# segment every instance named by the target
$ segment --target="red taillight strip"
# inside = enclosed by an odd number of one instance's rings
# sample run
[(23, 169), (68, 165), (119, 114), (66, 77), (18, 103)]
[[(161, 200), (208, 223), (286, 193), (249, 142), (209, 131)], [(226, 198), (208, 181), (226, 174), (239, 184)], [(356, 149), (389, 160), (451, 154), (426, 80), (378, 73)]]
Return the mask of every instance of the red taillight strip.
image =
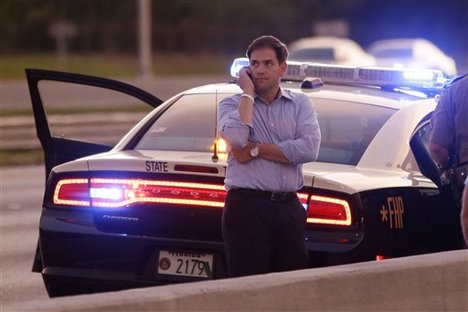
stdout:
[[(201, 206), (223, 208), (226, 192), (223, 185), (198, 183), (151, 180), (131, 179), (91, 178), (91, 180), (85, 179), (63, 179), (58, 182), (55, 189), (53, 199), (53, 203), (57, 205), (80, 206), (89, 206), (115, 208), (130, 205), (136, 203), (160, 203)], [(114, 199), (108, 192), (114, 188), (117, 194), (121, 194)]]
[[(96, 178), (88, 179), (84, 178), (80, 179), (67, 179), (59, 180), (56, 186), (53, 197), (53, 203), (57, 205), (80, 206), (90, 206), (112, 208), (122, 207), (137, 203), (160, 203), (186, 205), (200, 206), (220, 208), (224, 207), (224, 203), (226, 195), (226, 191), (223, 185), (215, 184), (153, 180), (131, 179)], [(309, 196), (307, 193), (297, 193), (299, 199), (306, 208)], [(118, 196), (112, 197), (111, 190), (115, 190)]]
[(119, 187), (122, 192), (122, 198), (118, 200), (112, 200), (108, 198), (102, 198), (96, 197), (92, 198), (92, 205), (98, 207), (105, 207), (112, 208), (125, 206), (137, 203), (160, 203), (201, 206), (210, 207), (223, 207), (226, 193), (223, 185), (198, 183), (151, 180), (129, 179), (116, 179), (94, 178), (91, 181), (91, 187), (96, 188), (108, 186), (111, 187)]
[(308, 202), (309, 194), (305, 193), (297, 193), (297, 195), (300, 201), (305, 208), (307, 208)]
[[(344, 211), (344, 215), (337, 216), (334, 218), (330, 218), (322, 217), (318, 218), (310, 217), (307, 218), (307, 223), (323, 224), (338, 225), (342, 225), (347, 226), (351, 225), (351, 212), (350, 207), (347, 201), (341, 199), (316, 195), (312, 195), (310, 203), (308, 209), (314, 209), (314, 206), (313, 202), (316, 201), (325, 203), (329, 203), (341, 206)], [(308, 214), (314, 214), (313, 213)]]
[(117, 184), (136, 185), (140, 184), (160, 186), (176, 187), (193, 188), (202, 189), (219, 190), (224, 191), (225, 189), (223, 185), (198, 183), (182, 182), (165, 181), (155, 180), (128, 179), (118, 179), (96, 178), (91, 178), (91, 184)]

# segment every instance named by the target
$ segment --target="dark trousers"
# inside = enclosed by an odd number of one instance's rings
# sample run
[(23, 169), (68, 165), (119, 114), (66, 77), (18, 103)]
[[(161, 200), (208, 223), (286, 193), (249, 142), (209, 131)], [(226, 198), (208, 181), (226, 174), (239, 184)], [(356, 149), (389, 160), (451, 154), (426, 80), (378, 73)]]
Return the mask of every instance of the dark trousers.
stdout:
[(223, 213), (222, 222), (223, 235), (226, 251), (228, 267), (228, 275), (232, 277), (273, 272), (293, 270), (306, 268), (308, 264), (308, 255), (304, 239), (305, 229), (306, 212), (296, 195), (285, 199), (273, 200), (268, 196), (264, 196), (266, 192), (261, 192), (239, 189), (233, 189), (228, 192)]

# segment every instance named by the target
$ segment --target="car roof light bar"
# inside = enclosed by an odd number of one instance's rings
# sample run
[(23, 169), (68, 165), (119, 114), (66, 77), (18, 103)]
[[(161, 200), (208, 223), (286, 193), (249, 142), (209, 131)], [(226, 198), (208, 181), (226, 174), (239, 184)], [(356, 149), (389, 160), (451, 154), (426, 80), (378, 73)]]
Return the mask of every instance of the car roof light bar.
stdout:
[[(326, 82), (367, 85), (386, 87), (403, 87), (419, 89), (432, 89), (441, 90), (446, 86), (447, 80), (439, 70), (386, 68), (382, 67), (361, 67), (334, 65), (291, 61), (287, 61), (288, 67), (287, 72), (283, 80), (296, 81), (302, 81), (307, 78), (319, 78)], [(245, 66), (249, 66), (249, 58), (236, 58), (232, 64), (231, 69), (231, 77), (238, 78), (240, 69)]]

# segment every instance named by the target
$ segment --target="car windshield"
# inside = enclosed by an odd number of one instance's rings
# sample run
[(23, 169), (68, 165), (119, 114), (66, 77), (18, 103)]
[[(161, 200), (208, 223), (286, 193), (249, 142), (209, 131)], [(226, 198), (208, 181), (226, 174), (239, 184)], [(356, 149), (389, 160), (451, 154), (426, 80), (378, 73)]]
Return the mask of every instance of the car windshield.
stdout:
[(319, 61), (331, 61), (335, 60), (334, 50), (331, 48), (308, 48), (310, 49), (291, 50), (290, 53), (289, 58), (290, 60), (303, 61), (314, 60)]
[[(325, 99), (312, 99), (316, 109), (322, 135), (322, 141), (318, 161), (343, 164), (356, 165), (371, 141), (382, 126), (396, 110), (392, 109), (359, 103)], [(200, 94), (183, 95), (174, 103), (158, 118), (142, 137), (134, 149), (141, 150), (186, 151), (197, 152), (212, 152), (213, 143), (216, 136), (215, 126), (216, 118), (216, 103), (228, 95)]]

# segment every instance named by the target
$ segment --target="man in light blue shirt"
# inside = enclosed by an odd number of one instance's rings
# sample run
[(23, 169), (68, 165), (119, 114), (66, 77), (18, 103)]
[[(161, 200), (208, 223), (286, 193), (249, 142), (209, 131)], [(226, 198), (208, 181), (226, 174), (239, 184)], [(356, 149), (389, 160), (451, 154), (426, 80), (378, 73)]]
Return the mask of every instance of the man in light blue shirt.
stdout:
[(226, 248), (229, 276), (238, 276), (306, 268), (308, 263), (307, 251), (304, 239), (306, 213), (295, 192), (303, 187), (302, 164), (317, 159), (321, 135), (314, 108), (306, 95), (285, 90), (280, 87), (280, 80), (286, 74), (288, 50), (285, 45), (274, 36), (263, 36), (253, 41), (246, 52), (251, 65), (241, 70), (237, 82), (243, 93), (221, 100), (219, 107), (219, 132), (230, 148), (225, 184), (228, 191), (223, 216), (223, 235)]

